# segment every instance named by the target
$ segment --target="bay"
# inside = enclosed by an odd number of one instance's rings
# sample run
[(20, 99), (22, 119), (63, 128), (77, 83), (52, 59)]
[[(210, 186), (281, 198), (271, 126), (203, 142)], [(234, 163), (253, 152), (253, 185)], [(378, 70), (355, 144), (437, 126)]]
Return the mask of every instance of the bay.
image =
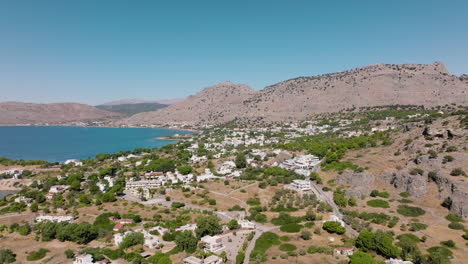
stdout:
[(137, 147), (146, 148), (157, 148), (176, 142), (171, 140), (161, 140), (155, 138), (178, 134), (182, 135), (187, 134), (191, 134), (193, 132), (170, 129), (154, 128), (116, 128), (94, 127), (75, 127), (53, 126), (0, 126), (0, 157), (5, 157), (10, 159), (37, 160), (45, 160), (51, 162), (62, 162), (68, 159), (81, 159), (92, 158), (99, 153), (114, 153), (120, 151), (132, 150)]

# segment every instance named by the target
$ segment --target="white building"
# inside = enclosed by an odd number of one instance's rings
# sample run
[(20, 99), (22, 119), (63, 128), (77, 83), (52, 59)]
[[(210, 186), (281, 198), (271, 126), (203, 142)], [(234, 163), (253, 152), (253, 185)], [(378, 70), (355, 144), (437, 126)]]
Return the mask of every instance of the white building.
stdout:
[(14, 202), (21, 203), (19, 202), (24, 202), (25, 204), (29, 206), (30, 205), (32, 204), (33, 200), (33, 198), (29, 198), (22, 196), (16, 198), (15, 197)]
[(246, 220), (238, 220), (238, 224), (239, 224), (241, 228), (248, 229), (254, 229), (256, 228), (256, 224), (253, 222)]
[(191, 231), (195, 231), (196, 227), (197, 229), (197, 224), (195, 223), (190, 223), (179, 227), (174, 230), (177, 231), (185, 231), (187, 230)]
[[(345, 223), (339, 218), (335, 215), (331, 215), (327, 221), (332, 221), (340, 223), (341, 226), (344, 227), (345, 227)], [(326, 222), (325, 220), (324, 222)]]
[(289, 170), (302, 169), (306, 169), (310, 170), (315, 171), (317, 170), (320, 164), (320, 159), (317, 157), (313, 155), (303, 155), (301, 156), (295, 157), (295, 158), (283, 161), (283, 163), (278, 167), (283, 168)]
[(389, 260), (385, 260), (385, 263), (388, 264), (412, 264), (414, 263), (410, 261), (406, 261), (397, 259), (390, 258)]
[(202, 259), (192, 256), (188, 257), (184, 259), (184, 264), (218, 264), (222, 263), (222, 259), (220, 257), (213, 255), (211, 255), (204, 259)]
[(348, 256), (353, 255), (354, 251), (354, 248), (349, 248), (341, 247), (339, 248), (335, 248), (335, 254), (343, 256)]
[(21, 174), (22, 176), (23, 170), (18, 169), (14, 168), (15, 169), (11, 169), (0, 171), (0, 174), (3, 174), (12, 176), (13, 179), (18, 179), (18, 178)]
[(117, 158), (119, 162), (126, 162), (127, 160), (127, 158), (122, 156), (123, 157), (119, 157)]
[(75, 166), (82, 166), (83, 164), (82, 162), (76, 159), (69, 159), (65, 161), (64, 164), (66, 165), (71, 164)]
[(291, 187), (300, 191), (308, 191), (312, 189), (310, 181), (306, 180), (293, 180), (292, 184), (291, 182)]
[(59, 223), (57, 222), (73, 222), (74, 218), (75, 217), (69, 216), (52, 216), (42, 215), (44, 216), (39, 216), (35, 218), (36, 222), (42, 222), (46, 221)]
[(204, 245), (204, 249), (206, 253), (208, 251), (216, 254), (217, 253), (222, 253), (220, 252), (226, 248), (222, 242), (222, 237), (218, 236), (210, 236), (208, 235), (201, 238), (201, 241)]
[(217, 173), (224, 175), (232, 173), (233, 169), (237, 167), (233, 161), (227, 161), (223, 163), (217, 168)]
[(80, 255), (76, 256), (75, 261), (74, 260), (73, 264), (92, 264), (94, 263), (92, 255), (88, 254), (82, 254), (84, 255)]

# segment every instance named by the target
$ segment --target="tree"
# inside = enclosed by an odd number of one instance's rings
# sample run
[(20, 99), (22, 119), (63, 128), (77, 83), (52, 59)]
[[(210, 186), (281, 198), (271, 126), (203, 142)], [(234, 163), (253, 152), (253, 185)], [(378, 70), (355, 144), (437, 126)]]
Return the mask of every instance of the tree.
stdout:
[(306, 213), (305, 219), (309, 221), (313, 221), (316, 220), (316, 215), (312, 210), (308, 210)]
[(39, 210), (39, 206), (37, 202), (35, 202), (31, 204), (30, 208), (31, 212), (37, 212)]
[(400, 253), (399, 248), (393, 245), (393, 239), (391, 236), (380, 231), (377, 231), (375, 237), (375, 238), (377, 246), (376, 252), (380, 254), (387, 258), (396, 258), (399, 254)]
[(200, 238), (207, 235), (211, 235), (211, 236), (219, 233), (223, 230), (219, 222), (219, 218), (213, 215), (206, 217), (198, 217), (196, 223), (197, 221), (197, 228), (195, 232), (198, 238)]
[(123, 249), (129, 248), (129, 247), (137, 245), (143, 245), (144, 241), (144, 236), (142, 233), (138, 232), (134, 232), (129, 234), (128, 234), (123, 238), (121, 243), (119, 245), (120, 248)]
[(368, 251), (375, 250), (375, 244), (374, 233), (373, 233), (369, 231), (362, 231), (356, 239), (356, 243), (355, 241), (356, 247), (357, 247), (366, 252)]
[(228, 222), (227, 226), (230, 230), (239, 228), (239, 224), (237, 220), (236, 219), (232, 219)]
[(247, 162), (245, 157), (246, 156), (241, 153), (240, 153), (236, 156), (235, 163), (237, 168), (246, 168), (247, 166)]
[(346, 230), (339, 222), (333, 221), (328, 221), (323, 224), (323, 229), (330, 233), (344, 234), (346, 231)]
[(303, 230), (301, 233), (301, 238), (305, 240), (310, 240), (311, 236), (311, 233), (309, 231)]
[(182, 232), (178, 232), (175, 237), (175, 242), (178, 248), (179, 249), (191, 253), (195, 251), (197, 246), (198, 240), (193, 234), (193, 232), (188, 230), (186, 230)]
[(16, 255), (9, 249), (0, 249), (0, 264), (7, 263), (12, 263), (16, 261)]
[(354, 255), (349, 256), (350, 264), (375, 264), (377, 263), (373, 258), (372, 256), (364, 252), (358, 251), (353, 254)]
[(186, 175), (192, 172), (192, 168), (189, 166), (180, 166), (182, 167), (178, 167), (177, 169), (181, 174)]

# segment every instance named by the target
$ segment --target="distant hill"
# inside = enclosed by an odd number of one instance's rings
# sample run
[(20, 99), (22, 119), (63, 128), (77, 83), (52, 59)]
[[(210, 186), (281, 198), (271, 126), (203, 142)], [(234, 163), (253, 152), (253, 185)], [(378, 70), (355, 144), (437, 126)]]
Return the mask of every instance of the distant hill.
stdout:
[(302, 120), (316, 113), (335, 112), (346, 109), (365, 107), (393, 105), (423, 105), (429, 107), (451, 104), (468, 105), (468, 77), (464, 75), (459, 77), (449, 73), (442, 62), (437, 62), (433, 64), (377, 64), (341, 72), (308, 77), (300, 77), (284, 81), (267, 87), (260, 91), (256, 91), (245, 85), (226, 82), (209, 87), (179, 103), (174, 104), (166, 108), (151, 112), (137, 114), (129, 118), (119, 120), (118, 123), (131, 125), (180, 123), (191, 124), (220, 124), (232, 121), (249, 124), (254, 124)]
[(101, 110), (89, 105), (74, 103), (63, 103), (41, 104), (14, 102), (0, 102), (0, 125), (46, 124), (47, 123), (52, 124), (73, 121), (81, 121), (103, 119), (122, 116), (120, 115), (122, 114)]
[(175, 98), (175, 99), (155, 100), (154, 101), (138, 99), (125, 99), (114, 101), (109, 102), (101, 104), (100, 106), (108, 106), (121, 105), (134, 104), (153, 103), (157, 103), (167, 105), (169, 105), (183, 101), (186, 98)]
[(127, 104), (123, 104), (105, 105), (100, 105), (96, 106), (96, 108), (107, 111), (119, 113), (130, 116), (138, 113), (155, 111), (159, 109), (164, 108), (168, 106), (167, 104), (155, 103), (131, 103)]

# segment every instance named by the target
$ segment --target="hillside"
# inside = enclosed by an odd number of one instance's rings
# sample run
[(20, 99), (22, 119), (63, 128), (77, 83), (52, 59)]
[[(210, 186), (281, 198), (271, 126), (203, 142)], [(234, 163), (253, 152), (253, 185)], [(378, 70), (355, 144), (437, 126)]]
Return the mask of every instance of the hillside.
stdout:
[(0, 125), (13, 125), (34, 124), (57, 123), (72, 121), (94, 120), (120, 116), (120, 114), (106, 111), (87, 105), (75, 103), (63, 103), (41, 104), (10, 102), (0, 103)]
[(258, 92), (245, 85), (236, 84), (229, 82), (223, 82), (207, 88), (181, 102), (159, 110), (154, 112), (143, 113), (137, 114), (127, 119), (120, 120), (118, 124), (143, 124), (156, 123), (163, 124), (175, 122), (180, 123), (222, 123), (230, 121), (236, 118), (240, 113), (240, 107), (246, 98), (250, 98)]
[(175, 122), (179, 123), (200, 124), (204, 123), (219, 124), (235, 120), (240, 122), (253, 124), (305, 119), (314, 113), (333, 112), (345, 109), (373, 106), (392, 105), (423, 105), (429, 107), (448, 104), (459, 104), (466, 105), (468, 101), (468, 77), (451, 75), (440, 61), (433, 64), (377, 64), (342, 72), (309, 77), (301, 77), (284, 81), (267, 87), (257, 92), (246, 86), (230, 83), (222, 83), (205, 89), (184, 101), (158, 111), (136, 115), (122, 122), (126, 124), (163, 124)]
[(155, 111), (159, 109), (167, 107), (169, 105), (157, 103), (132, 103), (130, 104), (126, 104), (104, 105), (100, 105), (96, 106), (96, 108), (112, 112), (120, 113), (126, 115), (132, 115), (143, 112), (148, 112)]

